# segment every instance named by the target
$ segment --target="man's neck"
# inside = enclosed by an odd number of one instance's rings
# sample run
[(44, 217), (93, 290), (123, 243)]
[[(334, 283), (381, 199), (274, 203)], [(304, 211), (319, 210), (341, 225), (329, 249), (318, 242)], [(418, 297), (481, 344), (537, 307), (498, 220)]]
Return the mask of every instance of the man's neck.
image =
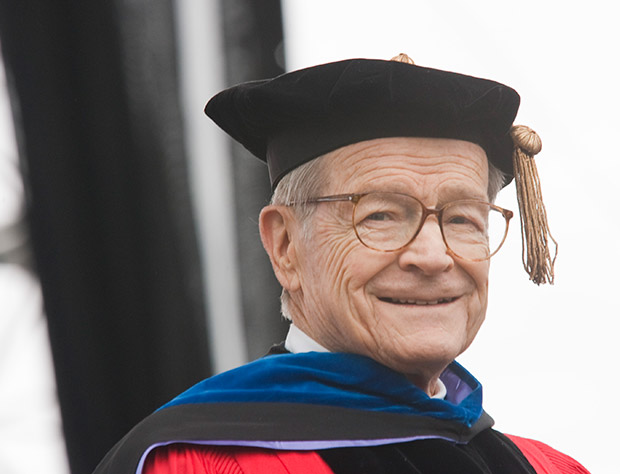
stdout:
[[(291, 353), (314, 352), (331, 352), (313, 339), (292, 323), (291, 324), (285, 342), (284, 348)], [(444, 399), (446, 395), (446, 387), (440, 379), (436, 379), (433, 387), (429, 387), (428, 394), (430, 391), (432, 398)]]

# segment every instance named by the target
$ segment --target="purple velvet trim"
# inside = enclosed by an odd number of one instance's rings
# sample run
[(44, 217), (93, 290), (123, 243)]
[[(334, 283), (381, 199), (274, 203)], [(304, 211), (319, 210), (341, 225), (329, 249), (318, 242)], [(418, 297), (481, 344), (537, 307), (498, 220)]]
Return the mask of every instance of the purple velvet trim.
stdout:
[(472, 386), (470, 386), (464, 378), (468, 376), (473, 379), (471, 375), (463, 370), (459, 375), (454, 369), (461, 369), (461, 367), (456, 364), (452, 364), (441, 374), (440, 378), (445, 385), (447, 392), (445, 400), (454, 404), (458, 405), (473, 392)]
[(253, 447), (277, 450), (286, 450), (313, 451), (323, 449), (354, 447), (365, 447), (399, 443), (427, 439), (442, 439), (450, 441), (455, 441), (451, 438), (434, 435), (420, 435), (411, 437), (378, 439), (350, 440), (322, 440), (300, 441), (256, 441), (232, 440), (234, 441), (220, 440), (199, 441), (191, 440), (173, 440), (155, 444), (149, 447), (143, 454), (139, 462), (137, 469), (136, 474), (141, 474), (148, 454), (156, 448), (173, 444), (180, 443), (204, 446), (228, 446)]

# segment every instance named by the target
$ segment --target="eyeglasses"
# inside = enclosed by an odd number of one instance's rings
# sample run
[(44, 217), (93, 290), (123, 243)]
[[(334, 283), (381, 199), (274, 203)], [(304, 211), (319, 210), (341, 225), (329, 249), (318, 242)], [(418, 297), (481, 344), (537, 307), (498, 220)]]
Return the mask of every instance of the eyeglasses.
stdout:
[(303, 202), (290, 203), (294, 205), (346, 201), (353, 203), (352, 223), (356, 236), (363, 245), (374, 250), (388, 252), (401, 250), (412, 242), (420, 232), (427, 217), (433, 214), (437, 217), (443, 240), (448, 250), (457, 257), (471, 261), (484, 261), (496, 254), (503, 244), (507, 235), (510, 220), (513, 216), (513, 212), (480, 200), (460, 200), (451, 202), (438, 209), (429, 209), (417, 199), (407, 194), (387, 192), (371, 192), (365, 193), (336, 195), (313, 198)]

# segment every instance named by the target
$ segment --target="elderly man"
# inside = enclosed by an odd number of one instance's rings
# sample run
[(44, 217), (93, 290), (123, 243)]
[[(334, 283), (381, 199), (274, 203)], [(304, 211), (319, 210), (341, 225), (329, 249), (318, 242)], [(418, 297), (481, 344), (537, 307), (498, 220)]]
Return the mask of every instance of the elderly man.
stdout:
[(111, 451), (98, 468), (98, 473), (503, 473), (586, 473), (577, 462), (541, 443), (500, 433), (492, 429), (493, 420), (482, 410), (482, 389), (478, 381), (454, 360), (470, 345), (484, 320), (487, 307), (489, 262), (504, 242), (512, 212), (492, 204), (499, 189), (516, 176), (528, 249), (525, 265), (535, 283), (551, 280), (554, 273), (546, 239), (548, 232), (531, 155), (537, 152), (536, 134), (526, 129), (511, 130), (520, 99), (515, 91), (497, 82), (415, 66), (402, 55), (397, 61), (347, 60), (297, 71), (273, 79), (239, 85), (216, 95), (205, 111), (222, 128), (268, 165), (274, 191), (272, 203), (260, 212), (260, 235), (282, 289), (282, 313), (293, 322), (284, 345), (276, 346), (267, 357), (199, 383), (144, 420)]

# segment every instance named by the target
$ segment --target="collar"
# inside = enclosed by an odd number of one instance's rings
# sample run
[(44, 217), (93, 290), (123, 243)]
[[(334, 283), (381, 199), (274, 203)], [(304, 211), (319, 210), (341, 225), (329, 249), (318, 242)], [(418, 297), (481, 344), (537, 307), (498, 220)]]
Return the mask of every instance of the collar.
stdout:
[(313, 339), (292, 323), (291, 322), (284, 346), (286, 350), (292, 353), (313, 352), (331, 352)]
[(482, 416), (482, 387), (477, 380), (456, 362), (451, 363), (441, 376), (447, 388), (447, 394), (444, 400), (434, 399), (407, 380), (405, 376), (386, 367), (369, 358), (355, 354), (307, 352), (308, 353), (270, 355), (246, 365), (204, 380), (180, 395), (159, 410), (172, 406), (197, 403), (269, 402), (324, 405), (353, 409), (426, 416), (439, 419), (452, 420), (470, 428)]
[(432, 399), (400, 374), (368, 358), (354, 354), (308, 352), (296, 354), (287, 353), (272, 355), (202, 381), (159, 409), (132, 430), (133, 436), (120, 442), (107, 458), (108, 465), (136, 452), (140, 455), (138, 474), (150, 450), (176, 442), (206, 445), (249, 446), (285, 450), (312, 450), (345, 447), (375, 446), (427, 439), (443, 439), (451, 442), (466, 443), (493, 425), (493, 419), (482, 410), (482, 388), (478, 381), (455, 361), (441, 374), (449, 390), (445, 400)]

